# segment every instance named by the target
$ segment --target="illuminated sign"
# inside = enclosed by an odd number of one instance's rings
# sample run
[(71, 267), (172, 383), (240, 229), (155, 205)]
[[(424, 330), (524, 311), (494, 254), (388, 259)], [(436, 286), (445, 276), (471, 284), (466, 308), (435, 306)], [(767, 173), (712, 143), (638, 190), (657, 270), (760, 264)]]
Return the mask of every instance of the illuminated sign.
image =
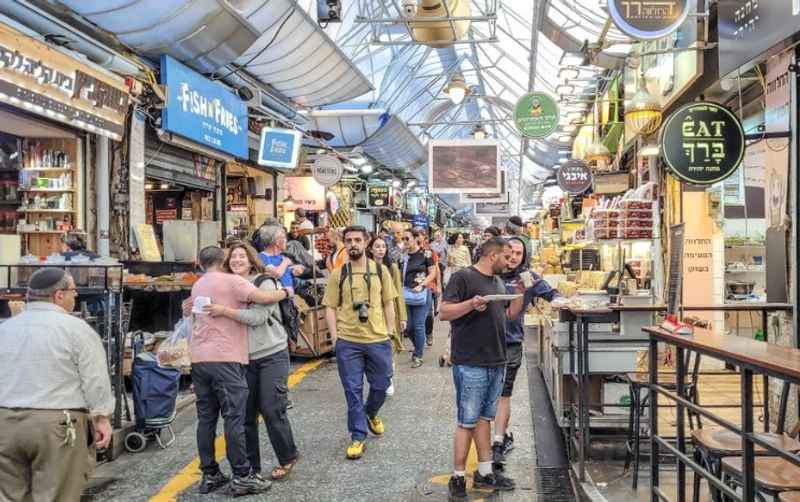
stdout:
[(368, 203), (369, 207), (383, 208), (389, 206), (390, 196), (390, 189), (389, 185), (370, 185), (368, 189)]
[(584, 161), (575, 159), (569, 161), (561, 166), (558, 171), (557, 176), (558, 186), (564, 191), (570, 194), (575, 195), (581, 194), (590, 188), (593, 182), (593, 175), (591, 169)]
[(676, 30), (683, 24), (689, 14), (690, 4), (689, 0), (609, 0), (607, 4), (610, 16), (619, 30), (635, 39), (644, 40), (652, 40), (662, 38)]
[(662, 127), (661, 142), (665, 162), (675, 176), (688, 183), (703, 185), (712, 184), (723, 180), (735, 172), (743, 159), (745, 147), (745, 135), (739, 119), (728, 109), (715, 103), (705, 102), (695, 102), (683, 106), (670, 116)]
[(514, 111), (514, 122), (517, 129), (523, 136), (534, 139), (540, 139), (545, 138), (552, 134), (558, 126), (559, 116), (559, 109), (557, 104), (549, 95), (539, 92), (534, 92), (523, 95), (517, 102)]
[(129, 105), (129, 94), (123, 80), (103, 73), (39, 41), (24, 35), (0, 23), (0, 100), (33, 113), (121, 141), (125, 126), (125, 120)]

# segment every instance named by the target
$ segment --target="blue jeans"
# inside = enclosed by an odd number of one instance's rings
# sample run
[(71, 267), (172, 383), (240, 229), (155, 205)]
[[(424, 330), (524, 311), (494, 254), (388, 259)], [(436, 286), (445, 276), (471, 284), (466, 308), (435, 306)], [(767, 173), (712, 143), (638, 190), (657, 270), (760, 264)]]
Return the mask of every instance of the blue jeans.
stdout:
[[(363, 441), (367, 435), (367, 416), (375, 416), (385, 402), (386, 394), (392, 375), (392, 349), (390, 341), (364, 344), (351, 342), (338, 338), (335, 350), (339, 375), (343, 386), (348, 408), (348, 429), (353, 441)], [(366, 405), (363, 398), (363, 383), (365, 375), (370, 387)]]
[(498, 400), (504, 384), (505, 366), (495, 367), (480, 367), (454, 364), (452, 368), (456, 392), (457, 410), (457, 420), (460, 427), (471, 429), (475, 427), (480, 419), (490, 421), (495, 418)]
[(424, 349), (426, 345), (426, 319), (431, 306), (427, 303), (422, 305), (416, 306), (407, 305), (407, 317), (408, 329), (414, 345), (414, 356), (421, 359), (424, 353)]

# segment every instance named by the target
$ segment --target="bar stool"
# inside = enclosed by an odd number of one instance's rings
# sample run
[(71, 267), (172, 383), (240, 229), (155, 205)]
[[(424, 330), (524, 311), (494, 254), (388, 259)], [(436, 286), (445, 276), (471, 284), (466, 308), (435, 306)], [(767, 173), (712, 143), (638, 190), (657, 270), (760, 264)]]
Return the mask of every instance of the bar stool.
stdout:
[[(754, 474), (756, 487), (760, 493), (756, 494), (759, 500), (766, 502), (760, 491), (772, 496), (774, 501), (780, 500), (780, 493), (800, 490), (800, 468), (789, 462), (779, 457), (769, 456), (754, 457)], [(743, 457), (727, 457), (722, 460), (722, 471), (723, 481), (730, 486), (740, 485)]]
[[(690, 434), (695, 447), (694, 454), (694, 460), (702, 465), (710, 472), (720, 479), (722, 475), (721, 464), (722, 459), (730, 457), (741, 457), (741, 435), (728, 430), (695, 429)], [(760, 439), (777, 448), (788, 451), (795, 452), (800, 451), (800, 443), (795, 439), (800, 431), (800, 424), (794, 427), (789, 435), (783, 434), (790, 390), (790, 384), (784, 382), (781, 393), (779, 408), (779, 421), (776, 432), (757, 433)], [(693, 483), (693, 502), (698, 502), (701, 477), (695, 472)], [(715, 502), (719, 502), (721, 498), (719, 491), (709, 483), (709, 490)], [(761, 446), (755, 445), (754, 449), (755, 455), (766, 456), (770, 453)]]
[[(638, 486), (638, 480), (641, 452), (641, 415), (648, 405), (649, 401), (649, 395), (641, 396), (642, 388), (649, 388), (649, 372), (637, 372), (627, 374), (631, 399), (629, 410), (629, 417), (628, 438), (626, 442), (626, 454), (625, 471), (629, 469), (632, 460), (634, 465), (632, 477), (632, 487), (635, 491)], [(684, 386), (684, 398), (695, 404), (699, 404), (698, 380), (701, 356), (697, 353), (693, 359), (691, 351), (687, 351), (685, 358), (685, 368), (692, 368), (688, 375), (688, 380)], [(670, 371), (658, 372), (658, 380), (660, 386), (673, 391), (677, 390), (677, 377), (675, 372)], [(700, 416), (687, 410), (690, 428), (694, 428), (694, 419), (696, 418), (698, 427), (702, 427)]]
[(783, 492), (779, 494), (779, 502), (800, 502), (800, 492), (796, 491), (790, 492)]

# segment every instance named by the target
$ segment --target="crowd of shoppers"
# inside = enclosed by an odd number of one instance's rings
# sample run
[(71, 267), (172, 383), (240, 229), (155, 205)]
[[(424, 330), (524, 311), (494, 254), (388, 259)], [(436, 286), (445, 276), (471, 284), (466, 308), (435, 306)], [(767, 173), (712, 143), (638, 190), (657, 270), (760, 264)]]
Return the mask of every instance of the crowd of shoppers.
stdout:
[[(300, 213), (288, 232), (274, 220), (266, 221), (249, 243), (236, 239), (200, 250), (198, 261), (204, 273), (183, 305), (184, 316), (193, 318), (190, 350), (197, 415), (197, 441), (202, 477), (198, 491), (207, 494), (227, 484), (232, 495), (262, 494), (274, 480), (286, 479), (300, 458), (287, 410), (292, 330), (284, 305), (301, 288), (312, 267), (327, 268), (329, 275), (322, 303), (328, 327), (336, 341), (336, 360), (347, 407), (347, 427), (351, 440), (344, 454), (354, 460), (363, 457), (368, 433), (379, 437), (387, 431), (379, 413), (387, 397), (394, 394), (395, 357), (405, 349), (404, 335), (412, 340), (411, 368), (421, 367), (430, 339), (434, 314), (451, 323), (450, 357), (455, 388), (457, 415), (454, 449), (454, 471), (449, 483), (449, 500), (466, 500), (465, 463), (471, 441), (475, 443), (480, 463), (472, 481), (476, 488), (513, 491), (515, 483), (503, 474), (506, 457), (513, 448), (513, 435), (508, 432), (514, 383), (523, 356), (523, 310), (539, 297), (550, 302), (559, 294), (528, 268), (530, 245), (518, 217), (511, 217), (503, 229), (488, 226), (473, 254), (464, 233), (452, 235), (449, 244), (440, 230), (429, 240), (426, 230), (389, 225), (375, 235), (356, 225), (339, 231), (317, 228)], [(27, 310), (0, 325), (0, 338), (23, 337), (24, 343), (0, 343), (0, 377), (6, 384), (0, 390), (0, 498), (16, 500), (28, 492), (48, 500), (77, 500), (87, 480), (91, 449), (107, 447), (112, 433), (108, 417), (114, 406), (102, 343), (87, 323), (69, 314), (75, 306), (75, 281), (61, 269), (48, 268), (35, 272), (29, 282)], [(263, 477), (258, 418), (262, 418), (278, 463)], [(215, 439), (218, 419), (222, 416), (227, 458), (233, 475), (225, 475), (216, 460)], [(316, 256), (309, 235), (327, 232), (331, 245), (326, 256)], [(54, 448), (55, 436), (32, 433), (39, 428), (62, 431), (60, 448)], [(513, 301), (495, 301), (493, 295), (512, 294)], [(369, 387), (364, 400), (364, 380)]]

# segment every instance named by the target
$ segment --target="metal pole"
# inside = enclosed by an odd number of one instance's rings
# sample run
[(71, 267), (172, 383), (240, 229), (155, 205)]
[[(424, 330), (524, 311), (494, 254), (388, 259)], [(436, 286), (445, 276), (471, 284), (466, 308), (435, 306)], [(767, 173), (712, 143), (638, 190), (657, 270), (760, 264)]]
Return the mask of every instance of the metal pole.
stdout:
[(754, 445), (752, 441), (749, 437), (753, 432), (753, 402), (752, 398), (753, 390), (753, 371), (747, 368), (741, 367), (741, 394), (742, 406), (741, 411), (742, 433), (742, 450), (743, 454), (742, 469), (742, 488), (743, 502), (754, 502), (756, 488), (755, 484), (754, 461)]
[(109, 236), (110, 218), (110, 186), (109, 141), (108, 137), (101, 135), (96, 135), (96, 143), (97, 147), (95, 185), (96, 194), (97, 226), (97, 253), (102, 257), (106, 257), (110, 256), (110, 240)]
[(658, 383), (658, 344), (655, 338), (651, 335), (649, 346), (649, 382), (650, 386), (649, 391), (649, 412), (650, 434), (650, 460), (651, 464), (650, 471), (650, 484), (651, 502), (659, 502), (658, 488), (659, 484), (659, 444), (657, 440), (658, 430), (658, 393), (655, 387)]
[[(685, 396), (685, 376), (686, 370), (684, 356), (685, 358), (685, 351), (683, 347), (676, 346), (676, 391), (677, 395), (681, 397)], [(685, 408), (679, 401), (676, 402), (677, 410), (677, 418), (676, 422), (677, 436), (677, 447), (680, 452), (686, 454), (685, 433), (685, 422), (684, 418)], [(677, 498), (678, 502), (685, 502), (686, 470), (686, 466), (680, 457), (677, 457)]]

